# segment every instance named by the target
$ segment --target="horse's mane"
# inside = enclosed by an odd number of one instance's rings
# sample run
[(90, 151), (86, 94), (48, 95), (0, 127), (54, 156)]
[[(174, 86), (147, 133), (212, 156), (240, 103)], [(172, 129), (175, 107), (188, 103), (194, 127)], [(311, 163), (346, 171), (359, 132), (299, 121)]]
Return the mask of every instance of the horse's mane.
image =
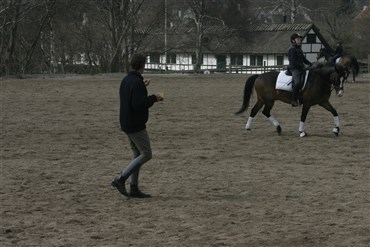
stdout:
[(325, 47), (324, 47), (320, 49), (320, 52), (328, 54), (332, 56), (334, 52), (333, 50)]
[(330, 79), (330, 76), (334, 73), (336, 72), (335, 67), (330, 63), (315, 63), (312, 68), (311, 71), (317, 74), (321, 77), (325, 79)]

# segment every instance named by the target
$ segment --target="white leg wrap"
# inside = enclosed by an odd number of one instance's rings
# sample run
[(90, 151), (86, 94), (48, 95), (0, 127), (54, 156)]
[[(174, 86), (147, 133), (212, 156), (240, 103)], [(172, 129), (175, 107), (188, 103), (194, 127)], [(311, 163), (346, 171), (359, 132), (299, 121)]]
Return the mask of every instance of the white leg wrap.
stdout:
[(246, 128), (247, 129), (251, 129), (253, 120), (253, 117), (249, 117), (247, 121)]
[(269, 119), (274, 126), (276, 127), (280, 125), (278, 121), (272, 116), (270, 116)]
[(334, 118), (334, 123), (335, 127), (339, 127), (340, 126), (339, 121), (339, 117), (337, 116), (335, 117)]
[(300, 121), (299, 128), (299, 132), (303, 132), (304, 130), (304, 122)]

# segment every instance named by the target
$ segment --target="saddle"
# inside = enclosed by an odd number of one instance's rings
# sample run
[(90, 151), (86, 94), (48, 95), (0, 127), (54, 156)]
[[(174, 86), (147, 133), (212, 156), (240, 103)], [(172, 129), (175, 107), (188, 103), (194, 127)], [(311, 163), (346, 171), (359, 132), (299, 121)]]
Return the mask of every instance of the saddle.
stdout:
[[(301, 78), (300, 77), (301, 84), (303, 83), (301, 82), (304, 82), (306, 75), (307, 74), (302, 72), (300, 76)], [(292, 76), (292, 74), (289, 68), (289, 66), (285, 72), (286, 75), (288, 76)], [(292, 79), (292, 83), (294, 81), (293, 77)], [(300, 87), (303, 85), (300, 85), (298, 86)]]
[[(277, 78), (276, 85), (275, 89), (287, 91), (291, 92), (293, 91), (292, 86), (293, 77), (292, 76), (290, 72), (290, 71), (286, 70), (287, 71), (281, 71), (278, 76)], [(307, 80), (309, 72), (309, 70), (306, 70), (305, 73), (302, 73), (301, 76), (302, 87), (301, 87), (300, 91), (303, 91), (305, 87)], [(290, 73), (290, 75), (287, 75), (288, 72), (288, 74)]]

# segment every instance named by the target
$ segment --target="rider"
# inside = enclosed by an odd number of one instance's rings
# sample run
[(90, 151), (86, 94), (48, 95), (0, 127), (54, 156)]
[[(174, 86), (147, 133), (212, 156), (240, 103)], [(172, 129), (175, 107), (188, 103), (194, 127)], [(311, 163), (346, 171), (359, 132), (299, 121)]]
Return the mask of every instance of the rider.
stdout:
[(337, 59), (343, 56), (343, 52), (344, 52), (342, 44), (342, 42), (338, 42), (337, 45), (337, 47), (334, 53), (333, 61), (335, 65)]
[(301, 75), (304, 71), (304, 64), (311, 65), (312, 65), (312, 63), (306, 59), (301, 48), (302, 40), (304, 38), (297, 33), (293, 33), (290, 38), (292, 45), (288, 52), (289, 65), (288, 68), (291, 72), (293, 77), (292, 85), (293, 91), (292, 99), (291, 103), (293, 107), (295, 107), (299, 105), (298, 100), (299, 89), (301, 88)]

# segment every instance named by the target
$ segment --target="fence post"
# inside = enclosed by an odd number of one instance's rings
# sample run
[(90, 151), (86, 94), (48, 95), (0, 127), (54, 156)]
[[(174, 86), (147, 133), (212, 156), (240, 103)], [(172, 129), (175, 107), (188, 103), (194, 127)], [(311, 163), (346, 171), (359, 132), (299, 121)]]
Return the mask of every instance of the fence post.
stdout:
[(368, 54), (368, 73), (370, 73), (370, 54)]

